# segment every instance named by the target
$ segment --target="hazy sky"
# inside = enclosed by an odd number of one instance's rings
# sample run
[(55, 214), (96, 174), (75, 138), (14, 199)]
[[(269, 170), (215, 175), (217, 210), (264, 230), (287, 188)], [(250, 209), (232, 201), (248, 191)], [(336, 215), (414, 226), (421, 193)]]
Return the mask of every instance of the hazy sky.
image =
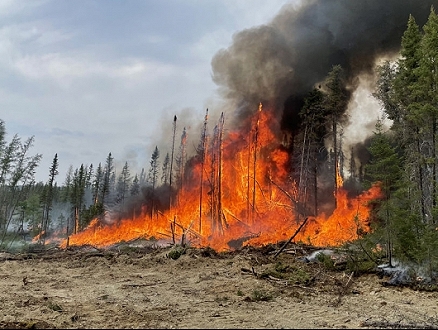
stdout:
[(286, 3), (295, 3), (299, 0), (101, 0), (0, 0), (0, 118), (5, 122), (8, 143), (16, 133), (23, 141), (32, 136), (36, 137), (30, 155), (39, 153), (43, 155), (35, 180), (47, 182), (52, 159), (57, 152), (59, 161), (58, 184), (63, 183), (70, 164), (76, 170), (81, 164), (97, 166), (104, 163), (110, 151), (119, 167), (127, 161), (132, 173), (148, 168), (155, 141), (162, 133), (163, 121), (172, 124), (174, 115), (191, 117), (201, 122), (206, 108), (215, 107), (216, 87), (211, 78), (211, 60), (218, 51), (231, 45), (233, 33), (269, 22)]

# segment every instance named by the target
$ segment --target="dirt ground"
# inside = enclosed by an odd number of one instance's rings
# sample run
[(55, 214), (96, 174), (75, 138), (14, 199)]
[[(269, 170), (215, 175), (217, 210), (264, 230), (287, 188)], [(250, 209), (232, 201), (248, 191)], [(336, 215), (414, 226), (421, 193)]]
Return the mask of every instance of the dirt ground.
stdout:
[(438, 328), (438, 292), (413, 290), (407, 287), (383, 285), (388, 282), (374, 273), (356, 276), (341, 270), (329, 270), (320, 262), (304, 262), (302, 258), (308, 252), (289, 246), (278, 255), (278, 248), (243, 248), (236, 252), (218, 253), (210, 249), (187, 249), (183, 251), (170, 248), (141, 245), (137, 246), (119, 246), (105, 251), (89, 247), (64, 250), (53, 249), (45, 252), (18, 254), (0, 253), (0, 328), (108, 328), (331, 328)]

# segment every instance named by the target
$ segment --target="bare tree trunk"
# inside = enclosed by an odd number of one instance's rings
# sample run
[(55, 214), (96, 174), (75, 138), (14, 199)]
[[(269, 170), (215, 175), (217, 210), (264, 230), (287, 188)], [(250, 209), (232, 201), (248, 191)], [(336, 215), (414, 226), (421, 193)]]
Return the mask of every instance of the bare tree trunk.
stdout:
[(206, 109), (206, 113), (204, 123), (202, 134), (202, 139), (201, 144), (202, 142), (201, 159), (201, 164), (200, 185), (200, 192), (199, 211), (199, 232), (202, 236), (202, 214), (203, 192), (203, 179), (205, 163), (206, 147), (206, 133), (207, 129), (208, 113), (208, 109)]
[(318, 194), (317, 177), (318, 173), (317, 162), (316, 156), (315, 155), (314, 166), (313, 165), (314, 173), (314, 211), (314, 215), (317, 216), (318, 214)]
[[(424, 182), (423, 165), (420, 163), (416, 166), (418, 166), (418, 185), (420, 194), (421, 212), (423, 224), (426, 220), (426, 215), (425, 196), (423, 184)], [(421, 144), (419, 136), (419, 129), (417, 126), (416, 131), (417, 135), (416, 144), (416, 150), (419, 155), (421, 155)]]
[(338, 182), (337, 178), (338, 174), (338, 158), (337, 139), (337, 126), (336, 119), (337, 118), (333, 117), (333, 142), (334, 162), (334, 189), (335, 199), (334, 203), (335, 209), (337, 206), (337, 192), (338, 188), (337, 184)]
[(77, 206), (75, 206), (74, 211), (74, 215), (75, 225), (74, 232), (76, 235), (79, 231), (80, 230), (79, 225), (79, 210)]
[(256, 124), (255, 130), (254, 141), (254, 145), (253, 166), (253, 183), (252, 210), (252, 217), (254, 221), (255, 215), (256, 195), (256, 184), (257, 180), (256, 176), (257, 168), (257, 158), (258, 138), (259, 128), (260, 118), (260, 114), (262, 110), (262, 104), (260, 103), (259, 105)]
[(218, 126), (216, 125), (214, 129), (212, 142), (211, 145), (211, 152), (210, 150), (211, 158), (211, 163), (210, 168), (211, 166), (210, 181), (210, 191), (207, 193), (210, 197), (210, 213), (212, 228), (212, 232), (216, 231), (217, 223), (218, 219), (217, 218), (217, 194), (216, 190), (217, 182), (217, 159), (218, 133)]
[(247, 222), (250, 223), (252, 222), (251, 215), (252, 214), (250, 208), (251, 205), (250, 200), (250, 169), (251, 157), (252, 141), (252, 137), (251, 135), (252, 131), (251, 129), (250, 134), (248, 141), (248, 150), (247, 169)]
[(174, 150), (175, 144), (176, 124), (177, 120), (177, 116), (176, 115), (174, 116), (173, 129), (172, 143), (171, 158), (170, 165), (169, 184), (169, 210), (172, 206), (172, 184), (173, 168)]
[(224, 118), (224, 113), (222, 112), (221, 114), (219, 126), (219, 132), (218, 159), (218, 205), (217, 210), (219, 223), (219, 229), (222, 233), (223, 228), (222, 221), (223, 216), (224, 218), (222, 207), (222, 146), (223, 140)]
[[(436, 137), (437, 125), (435, 116), (433, 116), (432, 131), (432, 153), (433, 165), (432, 163), (433, 168), (432, 173), (433, 177), (432, 184), (432, 209), (435, 209), (437, 204), (437, 170), (436, 165), (437, 161), (436, 154)], [(436, 217), (431, 217), (433, 224), (437, 222), (435, 218)]]

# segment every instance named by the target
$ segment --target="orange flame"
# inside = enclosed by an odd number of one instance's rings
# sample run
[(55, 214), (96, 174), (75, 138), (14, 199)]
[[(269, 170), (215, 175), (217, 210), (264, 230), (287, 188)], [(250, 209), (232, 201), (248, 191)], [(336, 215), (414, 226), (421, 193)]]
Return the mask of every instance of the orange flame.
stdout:
[(340, 188), (341, 187), (342, 187), (344, 182), (343, 181), (342, 175), (341, 175), (338, 162), (336, 162), (336, 187)]
[[(164, 239), (169, 242), (180, 243), (190, 242), (193, 246), (208, 246), (219, 251), (228, 250), (244, 245), (258, 246), (287, 240), (298, 228), (304, 215), (299, 215), (296, 184), (289, 179), (288, 171), (289, 153), (281, 146), (280, 139), (273, 133), (280, 131), (278, 123), (268, 111), (262, 111), (261, 103), (258, 110), (250, 121), (242, 125), (241, 129), (229, 132), (218, 149), (206, 151), (204, 164), (209, 164), (212, 169), (208, 175), (208, 180), (204, 180), (202, 191), (200, 186), (202, 166), (199, 162), (190, 165), (191, 182), (186, 182), (178, 193), (177, 201), (166, 213), (156, 213), (152, 218), (147, 210), (132, 218), (126, 218), (112, 225), (105, 225), (95, 218), (86, 229), (69, 237), (69, 245), (93, 245), (99, 247), (106, 247), (121, 241), (129, 241), (139, 238), (152, 239)], [(382, 196), (378, 185), (354, 198), (349, 199), (344, 188), (339, 188), (336, 194), (337, 208), (330, 216), (322, 215), (311, 217), (306, 225), (296, 237), (296, 241), (300, 241), (319, 246), (336, 246), (358, 238), (362, 234), (370, 231), (369, 221), (370, 209), (366, 202)], [(342, 187), (342, 179), (338, 172), (337, 179), (338, 187)], [(221, 150), (221, 164), (218, 164), (217, 150)], [(63, 240), (61, 247), (66, 247), (67, 241)]]
[(40, 241), (45, 233), (45, 231), (43, 231), (41, 232), (35, 236), (32, 240), (32, 243), (36, 243)]

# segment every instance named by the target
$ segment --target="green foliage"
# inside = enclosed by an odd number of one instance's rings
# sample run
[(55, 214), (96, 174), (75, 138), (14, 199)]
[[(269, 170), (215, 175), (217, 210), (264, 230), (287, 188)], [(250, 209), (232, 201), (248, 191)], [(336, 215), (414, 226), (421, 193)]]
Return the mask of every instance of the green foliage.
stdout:
[(401, 159), (396, 150), (392, 145), (389, 137), (383, 132), (383, 124), (381, 120), (376, 121), (376, 130), (372, 138), (370, 146), (368, 147), (371, 157), (369, 163), (365, 165), (365, 179), (368, 180), (368, 186), (376, 182), (381, 182), (381, 187), (387, 198), (389, 198), (391, 192), (397, 188), (397, 185), (402, 176), (401, 165)]
[(13, 227), (21, 224), (21, 230), (26, 226), (24, 215), (20, 208), (26, 203), (24, 203), (33, 191), (35, 169), (41, 159), (42, 155), (38, 154), (33, 156), (29, 155), (30, 148), (33, 147), (34, 137), (29, 138), (23, 142), (18, 135), (14, 135), (10, 142), (6, 142), (6, 130), (4, 122), (0, 119), (0, 247), (3, 248), (7, 246), (6, 241), (8, 239), (9, 233)]
[(157, 187), (158, 182), (159, 162), (160, 152), (157, 146), (156, 146), (152, 154), (150, 162), (150, 166), (147, 179), (150, 184), (151, 184), (153, 190)]
[(279, 261), (274, 265), (274, 268), (269, 268), (263, 271), (260, 275), (261, 278), (269, 278), (270, 276), (279, 279), (283, 279), (295, 284), (300, 284), (307, 285), (311, 278), (311, 274), (307, 271), (302, 268), (295, 265), (290, 265), (284, 264)]
[(171, 249), (168, 253), (167, 256), (172, 259), (175, 260), (179, 259), (181, 256), (182, 255), (186, 253), (186, 248), (182, 247), (182, 246), (177, 245)]
[(254, 289), (251, 294), (251, 295), (248, 300), (253, 302), (266, 301), (270, 301), (274, 299), (273, 295), (262, 289)]
[(366, 236), (355, 242), (351, 243), (346, 252), (347, 256), (344, 270), (349, 273), (353, 272), (356, 276), (358, 275), (375, 272), (377, 265), (387, 261), (386, 245), (386, 241), (380, 237), (378, 232)]
[(335, 270), (336, 268), (334, 264), (334, 260), (332, 259), (330, 255), (322, 254), (324, 253), (319, 253), (318, 255), (317, 253), (316, 260), (319, 262), (323, 265), (325, 269), (331, 270)]
[(325, 107), (325, 102), (326, 96), (322, 91), (317, 89), (313, 89), (307, 96), (304, 101), (304, 105), (301, 110), (299, 114), (302, 120), (302, 124), (304, 127), (308, 127), (308, 131), (309, 139), (313, 141), (317, 141), (322, 144), (323, 139), (326, 134), (327, 120), (327, 111)]

